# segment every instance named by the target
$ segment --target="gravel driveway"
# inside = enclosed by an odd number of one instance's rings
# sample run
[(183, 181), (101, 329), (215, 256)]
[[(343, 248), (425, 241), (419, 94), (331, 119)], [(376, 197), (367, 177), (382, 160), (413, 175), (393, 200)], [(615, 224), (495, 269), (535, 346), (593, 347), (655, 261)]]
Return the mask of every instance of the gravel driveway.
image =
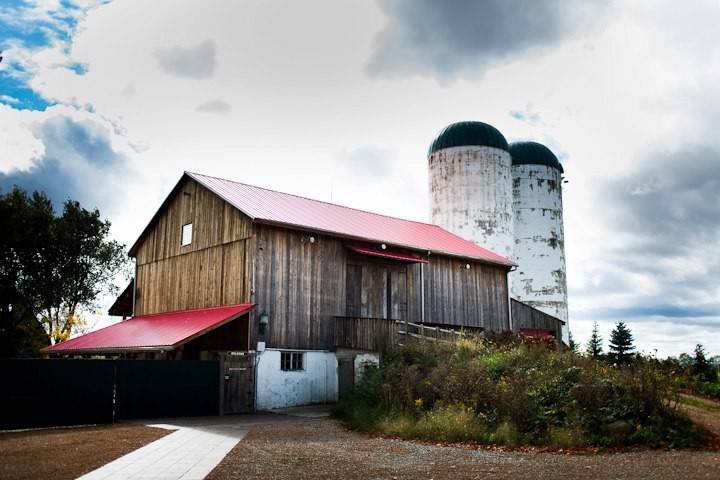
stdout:
[(644, 451), (614, 454), (567, 455), (554, 453), (499, 452), (419, 444), (412, 442), (379, 438), (349, 431), (337, 422), (327, 419), (307, 419), (255, 425), (250, 432), (209, 475), (208, 479), (296, 479), (305, 478), (330, 479), (450, 479), (454, 480), (487, 478), (498, 479), (538, 478), (559, 479), (720, 479), (720, 451)]

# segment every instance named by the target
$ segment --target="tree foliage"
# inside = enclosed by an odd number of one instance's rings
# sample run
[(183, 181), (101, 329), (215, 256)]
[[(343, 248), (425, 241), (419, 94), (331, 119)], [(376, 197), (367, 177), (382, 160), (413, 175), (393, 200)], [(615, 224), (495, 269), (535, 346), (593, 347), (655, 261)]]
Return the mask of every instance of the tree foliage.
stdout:
[(692, 373), (698, 376), (705, 381), (712, 381), (716, 378), (715, 370), (707, 359), (705, 349), (701, 344), (697, 344), (694, 350), (692, 365)]
[(586, 348), (586, 353), (589, 357), (597, 359), (601, 358), (603, 353), (602, 340), (598, 330), (598, 326), (597, 321), (594, 322), (592, 331), (590, 339), (588, 341)]
[(0, 196), (0, 214), (5, 228), (0, 240), (0, 311), (3, 329), (14, 330), (31, 318), (38, 322), (45, 334), (45, 343), (55, 343), (66, 339), (83, 324), (83, 313), (97, 307), (96, 300), (102, 293), (114, 293), (118, 289), (113, 283), (113, 278), (127, 266), (127, 260), (123, 245), (109, 238), (110, 223), (102, 219), (98, 210), (85, 210), (77, 201), (67, 200), (63, 205), (62, 213), (57, 215), (50, 200), (44, 193), (35, 192), (31, 195), (16, 187), (13, 191)]
[(577, 354), (579, 351), (580, 347), (573, 337), (572, 332), (568, 332), (569, 346), (570, 351)]
[(620, 365), (628, 365), (634, 356), (634, 339), (631, 332), (624, 322), (621, 321), (616, 323), (615, 327), (611, 333), (608, 357), (611, 362)]

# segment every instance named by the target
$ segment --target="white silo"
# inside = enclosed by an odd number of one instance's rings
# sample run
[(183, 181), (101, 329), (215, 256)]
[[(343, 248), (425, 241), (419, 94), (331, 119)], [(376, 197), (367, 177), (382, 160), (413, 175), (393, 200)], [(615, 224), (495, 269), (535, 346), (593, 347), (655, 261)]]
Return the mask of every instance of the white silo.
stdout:
[(555, 155), (544, 145), (534, 142), (519, 142), (509, 145), (512, 161), (513, 207), (515, 244), (514, 259), (518, 264), (517, 270), (511, 273), (512, 297), (566, 322), (563, 332), (563, 339), (568, 342), (568, 314), (562, 195), (562, 180), (563, 168)]
[(514, 241), (513, 230), (511, 159), (507, 141), (499, 131), (490, 125), (480, 122), (468, 121), (454, 123), (445, 128), (431, 144), (428, 155), (431, 222), (481, 246), (508, 258), (512, 258)]

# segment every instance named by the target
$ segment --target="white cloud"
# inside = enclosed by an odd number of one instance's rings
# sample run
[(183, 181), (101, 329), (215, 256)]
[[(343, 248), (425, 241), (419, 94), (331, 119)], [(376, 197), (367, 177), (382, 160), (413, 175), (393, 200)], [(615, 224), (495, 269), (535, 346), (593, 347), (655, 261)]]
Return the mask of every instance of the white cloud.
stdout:
[(207, 40), (195, 46), (187, 47), (178, 46), (158, 48), (155, 52), (155, 56), (160, 66), (165, 73), (179, 77), (200, 79), (212, 77), (216, 68), (216, 47), (213, 41)]
[(207, 102), (203, 103), (195, 107), (195, 111), (208, 113), (212, 113), (224, 115), (227, 115), (231, 113), (231, 105), (227, 102), (223, 100), (214, 100)]
[[(181, 1), (115, 2), (90, 10), (80, 22), (68, 50), (60, 43), (38, 51), (15, 47), (13, 56), (29, 68), (31, 86), (46, 98), (77, 107), (66, 113), (72, 118), (81, 114), (109, 130), (114, 151), (122, 151), (133, 174), (113, 184), (118, 200), (111, 217), (120, 240), (132, 242), (183, 170), (194, 170), (327, 200), (415, 219), (427, 220), (426, 150), (434, 135), (449, 122), (471, 118), (494, 124), (510, 139), (534, 139), (547, 143), (562, 157), (568, 179), (564, 197), (571, 321), (577, 339), (583, 340), (593, 320), (583, 312), (617, 303), (626, 306), (665, 291), (669, 282), (705, 281), (701, 258), (688, 251), (671, 260), (657, 256), (653, 261), (666, 273), (681, 263), (692, 268), (683, 275), (668, 276), (637, 268), (619, 269), (616, 254), (636, 239), (633, 231), (618, 231), (602, 213), (611, 207), (598, 187), (632, 174), (651, 152), (674, 151), (684, 143), (697, 145), (713, 138), (720, 116), (720, 55), (714, 39), (720, 11), (713, 2), (692, 2), (679, 11), (674, 1), (619, 3), (601, 30), (574, 30), (537, 56), (510, 56), (485, 71), (481, 79), (465, 74), (451, 85), (439, 85), (432, 77), (368, 77), (363, 69), (375, 50), (374, 37), (383, 27), (384, 15), (375, 3), (344, 0), (312, 3), (223, 2), (203, 4)], [(30, 125), (45, 118), (37, 113), (23, 114), (0, 109), (1, 147), (9, 154), (1, 156), (0, 172), (27, 170), (46, 152)], [(641, 348), (690, 349), (698, 337), (690, 328), (670, 329), (664, 321), (654, 333), (643, 320), (636, 333)], [(181, 53), (207, 42), (212, 43), (212, 66), (180, 66), (187, 57)], [(171, 65), (186, 76), (168, 75), (159, 65), (156, 53), (174, 47)], [(664, 185), (649, 178), (634, 185), (636, 196), (647, 195)], [(232, 105), (232, 115), (208, 115), (214, 101)], [(718, 294), (718, 286), (706, 280), (696, 300)], [(707, 338), (720, 338), (719, 328), (700, 327)], [(68, 67), (81, 62), (88, 70), (81, 76)], [(613, 319), (604, 318), (601, 327), (609, 330)], [(525, 122), (507, 114), (518, 111)], [(222, 113), (225, 107), (218, 102), (214, 111)], [(720, 339), (709, 350), (720, 351)]]

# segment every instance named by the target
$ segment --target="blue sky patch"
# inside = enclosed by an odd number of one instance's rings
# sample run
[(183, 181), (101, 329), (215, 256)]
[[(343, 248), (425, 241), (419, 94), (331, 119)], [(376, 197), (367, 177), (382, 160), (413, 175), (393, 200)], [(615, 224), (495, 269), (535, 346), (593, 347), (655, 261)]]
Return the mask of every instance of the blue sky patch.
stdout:
[[(77, 14), (80, 8), (66, 0), (62, 1), (58, 10), (49, 12), (46, 19), (27, 18), (31, 7), (26, 1), (12, 2), (0, 1), (0, 48), (3, 52), (2, 68), (0, 70), (0, 102), (15, 109), (44, 110), (55, 103), (45, 99), (28, 85), (33, 75), (26, 70), (20, 62), (12, 58), (12, 49), (24, 49), (32, 51), (48, 47), (55, 42), (65, 43), (63, 50), (67, 52), (73, 34), (77, 25)], [(80, 63), (73, 63), (66, 67), (79, 75), (85, 74), (88, 68)]]

